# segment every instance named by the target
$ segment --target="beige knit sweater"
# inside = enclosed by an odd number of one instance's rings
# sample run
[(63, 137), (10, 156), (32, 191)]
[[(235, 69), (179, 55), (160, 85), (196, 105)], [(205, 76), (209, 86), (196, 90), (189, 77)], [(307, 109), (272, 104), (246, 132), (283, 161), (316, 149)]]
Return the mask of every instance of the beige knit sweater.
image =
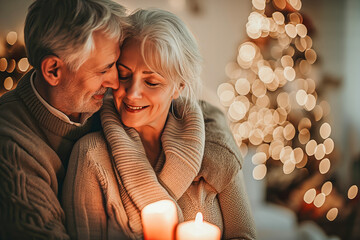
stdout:
[(67, 164), (73, 145), (79, 138), (92, 131), (99, 130), (100, 125), (98, 120), (98, 128), (92, 128), (96, 125), (93, 117), (84, 126), (78, 127), (65, 122), (50, 113), (34, 94), (29, 81), (33, 69), (20, 80), (16, 89), (4, 94), (0, 99), (0, 231), (0, 239), (69, 239), (64, 226), (64, 213), (58, 199), (61, 190)]
[[(147, 204), (164, 199), (171, 199), (178, 205), (179, 220), (193, 220), (198, 211), (202, 212), (205, 220), (219, 226), (222, 231), (224, 239), (255, 239), (255, 230), (243, 182), (239, 153), (223, 116), (220, 111), (205, 103), (193, 110), (186, 113), (181, 121), (170, 113), (161, 139), (163, 148), (163, 153), (153, 170), (147, 158), (139, 136), (134, 129), (125, 127), (121, 123), (111, 100), (105, 104), (101, 113), (101, 118), (104, 131), (88, 135), (78, 141), (74, 148), (70, 159), (68, 171), (64, 184), (63, 201), (68, 231), (72, 239), (142, 239), (142, 230), (140, 212)], [(175, 109), (181, 112), (181, 104), (176, 104)]]

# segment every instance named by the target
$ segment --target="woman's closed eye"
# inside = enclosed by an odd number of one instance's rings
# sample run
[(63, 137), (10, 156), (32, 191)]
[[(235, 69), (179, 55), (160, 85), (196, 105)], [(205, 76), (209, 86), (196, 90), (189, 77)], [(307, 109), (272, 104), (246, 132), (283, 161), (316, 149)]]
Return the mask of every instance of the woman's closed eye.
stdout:
[(156, 87), (160, 85), (160, 83), (147, 80), (145, 80), (145, 84), (150, 87)]

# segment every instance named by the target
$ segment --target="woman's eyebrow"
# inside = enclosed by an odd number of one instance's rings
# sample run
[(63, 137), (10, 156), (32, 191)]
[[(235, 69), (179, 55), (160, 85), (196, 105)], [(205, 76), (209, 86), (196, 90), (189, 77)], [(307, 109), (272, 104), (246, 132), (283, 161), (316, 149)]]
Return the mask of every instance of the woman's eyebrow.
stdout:
[(118, 63), (118, 65), (120, 65), (125, 68), (129, 70), (130, 71), (132, 71), (130, 68), (121, 63)]

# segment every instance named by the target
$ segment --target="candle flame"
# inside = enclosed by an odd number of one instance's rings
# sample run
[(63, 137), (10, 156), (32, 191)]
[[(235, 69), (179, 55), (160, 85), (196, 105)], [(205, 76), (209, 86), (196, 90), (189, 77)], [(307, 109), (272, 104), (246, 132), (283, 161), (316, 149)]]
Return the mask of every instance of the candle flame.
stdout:
[(199, 212), (196, 214), (195, 223), (197, 223), (198, 224), (203, 222), (203, 216), (201, 212)]

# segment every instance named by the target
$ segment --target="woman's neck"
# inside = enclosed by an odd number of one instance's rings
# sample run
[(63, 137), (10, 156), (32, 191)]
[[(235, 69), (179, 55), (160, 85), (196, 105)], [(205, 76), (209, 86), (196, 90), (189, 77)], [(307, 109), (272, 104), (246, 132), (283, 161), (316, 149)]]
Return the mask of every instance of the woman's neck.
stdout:
[(161, 133), (163, 132), (150, 127), (147, 128), (137, 129), (135, 130), (137, 130), (139, 134), (146, 153), (146, 155), (149, 161), (153, 168), (154, 168), (156, 164), (162, 149), (161, 142)]

